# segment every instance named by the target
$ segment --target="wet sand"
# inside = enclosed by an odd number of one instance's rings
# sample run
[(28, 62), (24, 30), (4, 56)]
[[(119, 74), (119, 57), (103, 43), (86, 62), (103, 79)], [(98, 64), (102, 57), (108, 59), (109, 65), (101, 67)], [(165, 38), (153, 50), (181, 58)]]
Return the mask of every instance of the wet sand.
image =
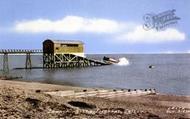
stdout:
[(94, 90), (89, 88), (76, 87), (61, 85), (46, 84), (34, 82), (27, 82), (11, 80), (6, 80), (6, 78), (0, 77), (0, 118), (8, 118), (12, 119), (17, 118), (29, 118), (34, 119), (42, 118), (40, 119), (55, 118), (80, 119), (85, 118), (90, 119), (94, 118), (95, 119), (103, 118), (110, 119), (132, 119), (130, 118), (139, 119), (174, 119), (190, 118), (190, 96), (179, 96), (159, 94), (155, 95), (131, 96), (127, 96), (111, 98), (91, 97), (74, 98), (68, 97), (52, 96), (43, 92), (58, 91), (63, 91), (72, 90), (77, 91), (90, 90)]

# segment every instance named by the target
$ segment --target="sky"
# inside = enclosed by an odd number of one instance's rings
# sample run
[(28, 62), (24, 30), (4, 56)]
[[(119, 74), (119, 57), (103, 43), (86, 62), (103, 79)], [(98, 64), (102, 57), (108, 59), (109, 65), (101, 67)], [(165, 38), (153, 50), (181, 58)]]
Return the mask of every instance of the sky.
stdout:
[[(42, 42), (47, 39), (66, 40), (82, 40), (85, 44), (85, 52), (88, 53), (163, 53), (190, 53), (190, 30), (189, 26), (190, 20), (190, 11), (189, 13), (190, 4), (190, 0), (0, 0), (0, 49), (42, 49)], [(154, 28), (146, 30), (142, 27), (145, 23), (143, 18), (147, 14), (156, 15), (175, 8), (175, 16), (180, 18), (177, 23), (164, 27), (164, 29), (158, 30)]]

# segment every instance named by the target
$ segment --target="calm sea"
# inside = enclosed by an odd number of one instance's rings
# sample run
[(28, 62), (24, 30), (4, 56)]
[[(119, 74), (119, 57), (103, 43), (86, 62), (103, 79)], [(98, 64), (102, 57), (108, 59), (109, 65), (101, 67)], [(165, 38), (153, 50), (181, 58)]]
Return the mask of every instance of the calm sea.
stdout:
[[(25, 56), (21, 55), (13, 55), (9, 56), (10, 75), (17, 76), (22, 76), (23, 80), (44, 82), (49, 83), (63, 84), (75, 86), (90, 87), (116, 88), (136, 89), (153, 88), (157, 89), (160, 93), (179, 95), (190, 95), (190, 54), (119, 54), (109, 55), (89, 55), (86, 57), (91, 57), (95, 59), (102, 59), (103, 56), (109, 56), (115, 58), (120, 58), (124, 57), (128, 59), (130, 65), (113, 65), (96, 67), (92, 67), (68, 69), (54, 69), (50, 70), (46, 69), (34, 69), (30, 70), (18, 69), (13, 68), (19, 68), (24, 67), (25, 63)], [(32, 55), (32, 65), (36, 67), (42, 67), (42, 55)], [(0, 56), (0, 68), (3, 69), (3, 56)], [(154, 68), (149, 68), (150, 65), (154, 65)]]

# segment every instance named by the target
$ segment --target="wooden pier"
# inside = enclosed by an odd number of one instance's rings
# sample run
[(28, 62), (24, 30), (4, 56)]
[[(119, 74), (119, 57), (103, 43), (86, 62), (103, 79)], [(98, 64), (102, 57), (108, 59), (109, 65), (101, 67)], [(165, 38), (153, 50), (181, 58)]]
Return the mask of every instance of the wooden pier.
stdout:
[(63, 41), (57, 40), (52, 40), (48, 39), (43, 42), (43, 50), (39, 49), (4, 49), (0, 50), (0, 54), (3, 54), (3, 70), (5, 73), (9, 71), (9, 54), (26, 54), (25, 69), (32, 69), (32, 63), (31, 54), (43, 54), (43, 67), (40, 68), (68, 68), (81, 67), (96, 66), (109, 65), (109, 64), (102, 61), (86, 58), (84, 54), (84, 43), (80, 41), (76, 41), (68, 40), (70, 41), (61, 40)]
[[(28, 50), (22, 49), (2, 49), (1, 51), (0, 49), (0, 54), (3, 54), (3, 71), (4, 73), (8, 73), (9, 71), (9, 55), (12, 54), (24, 54), (26, 55), (25, 66), (24, 68), (19, 68), (22, 69), (32, 69), (32, 63), (31, 54), (43, 54), (43, 67), (40, 68), (69, 68), (80, 67), (95, 66), (108, 65), (107, 63), (97, 60), (92, 59), (88, 59), (88, 58), (75, 55), (71, 54), (54, 54), (56, 55), (51, 54), (47, 54), (43, 53), (43, 51), (39, 49), (35, 49), (31, 50), (27, 49)], [(35, 66), (34, 68), (36, 68)]]
[(34, 50), (26, 49), (1, 49), (0, 52), (0, 54), (3, 54), (3, 72), (5, 73), (9, 72), (9, 62), (8, 55), (11, 54), (26, 54), (25, 68), (27, 69), (31, 69), (32, 67), (31, 53), (32, 54), (37, 54), (41, 53), (41, 54), (43, 53), (42, 50), (38, 49), (32, 49)]

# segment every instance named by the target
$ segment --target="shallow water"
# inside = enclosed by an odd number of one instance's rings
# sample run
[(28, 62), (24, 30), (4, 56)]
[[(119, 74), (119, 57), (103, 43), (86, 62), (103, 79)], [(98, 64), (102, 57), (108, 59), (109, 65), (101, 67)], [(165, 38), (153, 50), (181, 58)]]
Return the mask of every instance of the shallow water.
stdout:
[[(134, 89), (155, 88), (162, 93), (180, 95), (190, 95), (190, 90), (189, 86), (190, 82), (190, 54), (119, 54), (109, 55), (111, 54), (107, 55), (108, 56), (118, 59), (124, 57), (128, 59), (129, 64), (121, 65), (113, 65), (96, 67), (92, 67), (68, 69), (55, 69), (51, 70), (47, 69), (38, 69), (26, 70), (22, 69), (16, 70), (15, 69), (10, 71), (10, 74), (16, 76), (22, 76), (26, 80), (38, 81), (42, 82), (51, 83), (64, 84), (76, 86), (91, 87), (117, 88), (130, 88)], [(9, 65), (10, 69), (21, 67), (24, 67), (25, 63), (25, 56), (15, 55), (17, 56), (13, 55), (9, 57)], [(32, 65), (35, 67), (42, 67), (42, 55), (36, 55), (32, 57)], [(96, 59), (100, 59), (105, 55), (89, 55), (86, 57), (92, 57)], [(3, 64), (2, 56), (0, 56), (1, 60), (0, 67), (2, 70)], [(153, 68), (149, 68), (150, 65), (154, 66)]]

